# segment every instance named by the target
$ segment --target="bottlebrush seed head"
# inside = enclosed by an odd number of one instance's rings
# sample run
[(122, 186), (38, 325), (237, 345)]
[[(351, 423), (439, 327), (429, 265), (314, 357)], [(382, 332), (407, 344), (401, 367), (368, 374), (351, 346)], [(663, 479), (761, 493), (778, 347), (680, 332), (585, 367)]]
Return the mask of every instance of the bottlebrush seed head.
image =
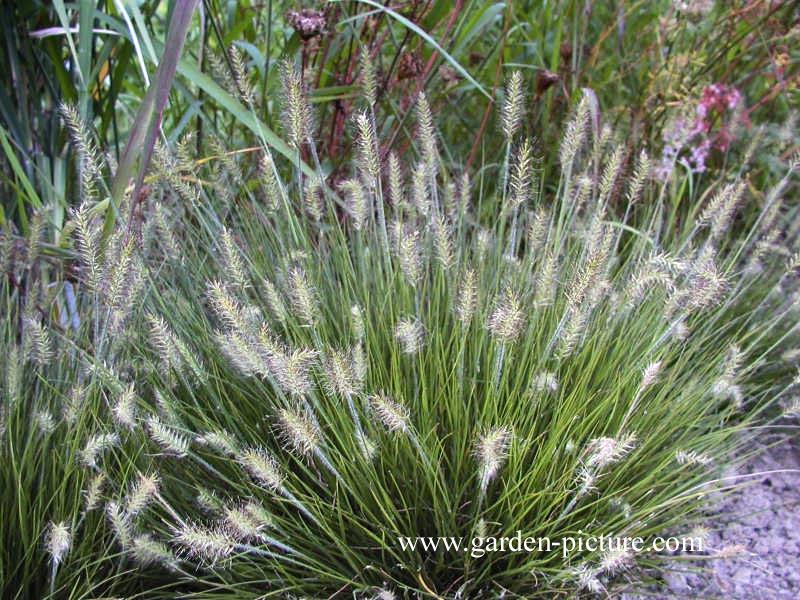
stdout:
[(61, 564), (69, 552), (72, 542), (72, 536), (69, 528), (65, 521), (61, 521), (57, 523), (51, 522), (48, 523), (45, 535), (45, 546), (52, 562), (55, 565)]
[(404, 318), (399, 321), (395, 329), (395, 336), (400, 345), (402, 352), (409, 355), (417, 353), (423, 345), (424, 332), (421, 324), (416, 318)]
[(456, 299), (455, 312), (458, 319), (466, 329), (472, 321), (477, 305), (477, 274), (475, 270), (471, 268), (466, 268), (460, 282)]
[(190, 558), (202, 561), (214, 565), (219, 561), (230, 557), (235, 550), (237, 541), (221, 527), (211, 528), (188, 522), (176, 530), (171, 542)]
[(308, 280), (305, 271), (299, 267), (295, 266), (290, 268), (287, 274), (288, 289), (288, 293), (295, 314), (300, 320), (304, 326), (313, 327), (317, 321), (318, 315), (318, 304), (315, 291)]
[(518, 294), (509, 288), (506, 288), (500, 297), (496, 300), (494, 309), (489, 317), (487, 323), (487, 327), (491, 334), (499, 339), (504, 343), (513, 341), (521, 332), (525, 322), (524, 314), (521, 300)]
[(490, 481), (495, 479), (507, 458), (512, 436), (511, 430), (505, 427), (495, 427), (478, 436), (474, 446), (474, 453), (479, 464), (480, 486), (481, 490), (484, 494)]
[(319, 449), (322, 436), (318, 426), (312, 419), (305, 409), (294, 408), (292, 409), (281, 409), (278, 414), (278, 428), (282, 439), (287, 447), (304, 455), (310, 455)]
[(516, 70), (512, 72), (507, 88), (501, 114), (502, 130), (507, 142), (512, 140), (520, 127), (524, 114), (524, 110), (525, 96), (523, 87), (524, 82), (520, 71)]
[(597, 472), (609, 465), (620, 460), (633, 449), (636, 439), (635, 434), (629, 434), (623, 437), (617, 438), (603, 437), (590, 440), (584, 451), (585, 460), (584, 463), (587, 468)]
[(376, 420), (384, 425), (389, 432), (393, 432), (397, 431), (404, 433), (409, 432), (409, 423), (410, 413), (408, 408), (399, 402), (384, 394), (376, 394), (369, 397), (368, 401), (373, 415)]
[(282, 486), (283, 480), (283, 476), (280, 471), (279, 465), (272, 455), (262, 448), (248, 448), (241, 453), (237, 458), (238, 461), (254, 479), (271, 491), (276, 491)]

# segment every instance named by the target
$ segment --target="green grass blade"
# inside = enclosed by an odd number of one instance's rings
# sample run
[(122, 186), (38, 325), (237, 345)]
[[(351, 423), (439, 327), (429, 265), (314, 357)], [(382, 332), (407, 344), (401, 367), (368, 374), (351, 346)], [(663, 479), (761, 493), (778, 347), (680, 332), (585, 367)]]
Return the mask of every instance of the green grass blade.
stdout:
[(445, 58), (457, 72), (476, 88), (482, 95), (491, 100), (491, 94), (467, 72), (465, 68), (449, 53), (444, 49), (427, 33), (417, 25), (405, 17), (395, 11), (372, 0), (355, 0), (358, 2), (366, 4), (385, 13), (422, 38)]

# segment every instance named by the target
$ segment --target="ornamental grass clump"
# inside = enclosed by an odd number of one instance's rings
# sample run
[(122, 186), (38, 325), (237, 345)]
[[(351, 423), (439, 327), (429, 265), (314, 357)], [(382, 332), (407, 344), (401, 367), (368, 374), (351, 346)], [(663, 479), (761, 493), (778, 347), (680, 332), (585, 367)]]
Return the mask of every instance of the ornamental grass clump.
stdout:
[[(699, 219), (683, 222), (671, 210), (680, 181), (653, 182), (646, 153), (631, 153), (599, 125), (601, 114), (590, 93), (583, 93), (558, 149), (539, 148), (521, 136), (520, 98), (504, 110), (507, 158), (495, 174), (488, 165), (477, 180), (445, 169), (430, 107), (422, 95), (418, 105), (419, 152), (405, 166), (394, 154), (381, 160), (373, 114), (360, 112), (352, 126), (356, 142), (355, 163), (345, 185), (330, 185), (321, 172), (311, 177), (300, 159), (310, 153), (302, 86), (287, 74), (287, 128), (297, 162), (281, 164), (264, 148), (257, 172), (232, 172), (220, 180), (244, 184), (221, 195), (194, 186), (208, 174), (173, 172), (161, 165), (143, 211), (160, 217), (175, 236), (164, 242), (157, 227), (145, 227), (126, 280), (139, 294), (135, 306), (110, 293), (104, 273), (127, 248), (124, 232), (102, 251), (86, 250), (94, 224), (89, 206), (75, 214), (77, 243), (87, 281), (80, 298), (88, 312), (86, 343), (72, 346), (93, 383), (111, 395), (75, 457), (82, 469), (107, 481), (93, 492), (93, 510), (103, 513), (120, 565), (172, 581), (187, 597), (240, 598), (269, 595), (436, 598), (591, 597), (611, 591), (668, 558), (655, 552), (615, 548), (559, 547), (498, 551), (491, 540), (518, 535), (557, 542), (565, 538), (689, 534), (728, 454), (747, 443), (795, 375), (781, 355), (798, 344), (798, 289), (790, 257), (798, 250), (798, 232), (784, 226), (798, 216), (769, 191), (758, 214), (735, 220), (735, 206), (753, 199), (740, 181), (713, 182), (698, 208)], [(557, 173), (542, 172), (537, 155), (556, 151), (562, 162)], [(417, 541), (420, 537), (460, 540), (460, 547)], [(175, 587), (149, 589), (148, 597), (174, 597)], [(228, 159), (224, 169), (242, 170), (242, 164)], [(33, 327), (30, 348), (44, 338)]]

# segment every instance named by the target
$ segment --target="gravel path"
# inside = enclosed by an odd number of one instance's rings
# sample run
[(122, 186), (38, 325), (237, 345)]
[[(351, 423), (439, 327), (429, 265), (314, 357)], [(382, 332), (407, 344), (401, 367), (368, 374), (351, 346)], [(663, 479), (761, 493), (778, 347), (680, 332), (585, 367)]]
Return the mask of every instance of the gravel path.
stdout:
[(662, 600), (694, 598), (736, 600), (800, 600), (800, 448), (797, 440), (789, 440), (767, 450), (738, 469), (735, 475), (764, 473), (754, 483), (727, 495), (709, 520), (709, 533), (706, 546), (712, 554), (730, 557), (693, 561), (690, 569), (675, 570), (662, 574), (664, 586), (634, 594), (626, 593), (619, 596), (620, 600)]

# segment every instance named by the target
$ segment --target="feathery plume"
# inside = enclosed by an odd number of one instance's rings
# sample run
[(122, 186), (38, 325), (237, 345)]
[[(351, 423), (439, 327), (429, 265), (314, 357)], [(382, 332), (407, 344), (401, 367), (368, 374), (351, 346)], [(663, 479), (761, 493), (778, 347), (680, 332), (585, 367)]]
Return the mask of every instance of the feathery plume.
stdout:
[(555, 254), (551, 251), (547, 251), (544, 257), (542, 264), (536, 277), (536, 284), (534, 296), (534, 305), (540, 307), (549, 305), (553, 303), (555, 297), (556, 285), (556, 274), (558, 266)]
[(22, 347), (25, 358), (40, 366), (44, 366), (51, 361), (54, 355), (50, 336), (47, 330), (37, 319), (28, 316), (23, 319), (23, 343)]
[(605, 206), (611, 198), (611, 194), (621, 171), (624, 155), (624, 151), (622, 146), (616, 146), (607, 161), (601, 176), (599, 188), (598, 202), (600, 206)]
[(437, 156), (434, 125), (430, 106), (425, 92), (420, 92), (416, 104), (416, 115), (419, 129), (418, 134), (422, 144), (424, 163), (432, 176), (435, 163)]
[(453, 245), (452, 227), (444, 216), (439, 216), (435, 218), (433, 225), (434, 241), (434, 249), (436, 258), (443, 270), (449, 270), (453, 265), (455, 261)]
[(690, 450), (677, 450), (675, 453), (675, 460), (680, 465), (700, 465), (704, 466), (711, 463), (712, 459), (707, 455)]
[(130, 547), (131, 554), (135, 562), (141, 566), (146, 567), (156, 565), (172, 570), (177, 569), (177, 561), (167, 545), (157, 540), (150, 534), (142, 534), (134, 537), (131, 542)]
[(474, 453), (479, 465), (481, 494), (485, 494), (489, 483), (497, 476), (507, 458), (512, 435), (511, 430), (505, 427), (495, 427), (479, 435), (475, 442)]
[(412, 197), (414, 208), (418, 214), (427, 217), (431, 211), (431, 200), (429, 186), (429, 175), (426, 163), (417, 163), (412, 174)]
[(539, 251), (543, 249), (547, 234), (548, 213), (541, 207), (536, 210), (530, 223), (527, 229), (527, 234), (528, 252), (530, 257), (534, 257)]
[(307, 180), (303, 197), (304, 208), (307, 215), (317, 222), (321, 221), (325, 213), (324, 194), (324, 181), (319, 177), (312, 177)]
[(357, 393), (360, 383), (354, 370), (352, 361), (350, 356), (342, 351), (334, 349), (330, 351), (325, 360), (326, 384), (329, 393), (343, 398)]
[(507, 88), (501, 114), (502, 130), (507, 142), (510, 143), (521, 125), (524, 113), (524, 109), (525, 97), (523, 87), (524, 82), (520, 70), (514, 70), (511, 75)]
[(226, 277), (226, 281), (236, 290), (241, 291), (249, 287), (249, 279), (238, 248), (229, 229), (223, 226), (220, 233), (221, 242), (220, 245), (222, 260), (222, 266)]
[(613, 546), (604, 551), (599, 562), (599, 570), (610, 575), (616, 574), (626, 569), (630, 564), (633, 558), (631, 550), (621, 545)]
[(394, 152), (391, 152), (388, 159), (389, 171), (388, 181), (389, 185), (389, 198), (393, 207), (398, 210), (405, 205), (405, 192), (402, 171), (399, 160)]
[(280, 292), (271, 280), (267, 279), (263, 279), (263, 288), (267, 306), (271, 314), (278, 322), (283, 323), (286, 321), (288, 315), (287, 310)]
[(55, 565), (61, 564), (70, 550), (72, 542), (72, 536), (69, 528), (65, 521), (61, 521), (57, 523), (50, 521), (46, 529), (45, 536), (45, 544), (46, 550), (50, 557), (51, 562)]
[(455, 311), (457, 318), (461, 322), (463, 327), (467, 328), (470, 324), (474, 315), (477, 305), (477, 274), (475, 270), (471, 268), (466, 268), (463, 274), (459, 286), (456, 300)]
[(558, 389), (558, 381), (556, 375), (549, 371), (538, 372), (532, 379), (530, 386), (531, 391), (535, 393), (555, 393)]
[(101, 181), (99, 152), (89, 133), (86, 125), (75, 106), (70, 104), (62, 104), (60, 108), (61, 115), (69, 132), (71, 142), (77, 151), (82, 200), (86, 202), (97, 198), (97, 184)]
[(533, 174), (533, 147), (529, 139), (525, 138), (517, 151), (513, 162), (510, 180), (510, 208), (514, 209), (525, 203), (530, 199), (532, 194)]
[(128, 549), (131, 543), (133, 536), (133, 529), (131, 524), (130, 517), (118, 503), (111, 501), (106, 504), (106, 516), (111, 526), (111, 528), (120, 546), (124, 549)]
[(353, 226), (356, 231), (363, 230), (370, 212), (366, 193), (360, 182), (356, 180), (348, 180), (339, 185), (346, 195), (347, 203), (347, 209), (353, 220)]
[(269, 490), (274, 491), (278, 490), (283, 485), (283, 478), (278, 464), (274, 457), (265, 450), (261, 448), (247, 448), (236, 459), (256, 481), (265, 486)]
[(316, 351), (300, 348), (287, 353), (282, 353), (272, 357), (272, 372), (276, 380), (282, 389), (292, 397), (301, 397), (307, 394), (312, 388), (312, 383), (309, 370), (317, 355)]
[(417, 353), (423, 345), (424, 332), (421, 324), (416, 318), (403, 318), (397, 324), (395, 328), (395, 337), (400, 345), (402, 352), (409, 355)]
[(101, 453), (119, 444), (120, 439), (116, 432), (95, 434), (90, 437), (80, 454), (80, 462), (85, 466), (92, 468), (98, 468), (97, 459)]
[(362, 46), (360, 53), (360, 60), (361, 72), (360, 81), (362, 93), (368, 104), (371, 107), (375, 105), (377, 101), (377, 93), (378, 89), (377, 78), (374, 65), (372, 61), (368, 50), (366, 46)]
[(238, 452), (238, 444), (232, 435), (224, 429), (217, 429), (202, 434), (195, 437), (195, 441), (199, 444), (209, 447), (227, 456), (235, 456)]
[(56, 428), (56, 423), (52, 414), (46, 410), (36, 410), (33, 416), (37, 426), (37, 428), (42, 435), (50, 435)]
[(385, 427), (390, 432), (396, 432), (407, 433), (409, 430), (409, 423), (410, 413), (408, 408), (399, 402), (384, 394), (374, 394), (369, 397), (368, 401), (373, 417)]
[(132, 484), (129, 492), (125, 499), (124, 512), (132, 517), (140, 513), (147, 508), (148, 504), (158, 495), (159, 491), (160, 480), (157, 474), (152, 473), (146, 474), (138, 473), (137, 480)]
[(190, 446), (190, 440), (185, 436), (179, 433), (172, 427), (163, 424), (157, 416), (152, 415), (147, 418), (147, 428), (151, 438), (165, 451), (178, 457), (182, 457), (186, 455)]
[(316, 452), (319, 448), (321, 440), (321, 430), (305, 409), (290, 409), (284, 408), (279, 411), (278, 418), (278, 425), (281, 437), (287, 447), (307, 456)]
[(564, 169), (568, 168), (571, 164), (578, 150), (585, 140), (589, 116), (589, 99), (588, 94), (584, 91), (572, 118), (568, 123), (562, 138), (559, 154), (560, 162)]
[(356, 304), (352, 304), (350, 311), (352, 322), (352, 329), (355, 339), (359, 341), (363, 340), (365, 336), (365, 325), (361, 308)]
[(659, 360), (648, 364), (643, 371), (642, 379), (638, 389), (637, 394), (641, 394), (645, 389), (655, 382), (661, 372), (662, 362)]
[(711, 230), (711, 239), (719, 239), (727, 231), (731, 224), (738, 204), (745, 188), (745, 183), (741, 181), (736, 182), (725, 185), (714, 195), (709, 203), (700, 215), (698, 222), (701, 226), (709, 226)]
[(293, 148), (298, 149), (311, 137), (313, 119), (311, 109), (306, 97), (304, 87), (300, 73), (292, 63), (287, 61), (283, 63), (282, 74), (282, 82), (284, 94), (284, 123), (286, 124), (288, 141)]
[(89, 512), (100, 506), (102, 489), (107, 479), (104, 473), (100, 472), (95, 474), (90, 481), (86, 489), (83, 493), (85, 499), (84, 508), (84, 512)]
[(628, 434), (622, 437), (618, 438), (603, 437), (591, 439), (587, 444), (584, 450), (583, 454), (585, 458), (584, 463), (585, 467), (592, 470), (597, 473), (607, 466), (620, 460), (633, 449), (636, 439), (635, 434)]
[(72, 221), (75, 225), (75, 238), (85, 273), (84, 281), (89, 289), (93, 291), (97, 290), (100, 279), (100, 245), (98, 239), (99, 234), (96, 223), (89, 211), (89, 205), (84, 201), (72, 214)]
[(209, 528), (195, 523), (187, 522), (175, 531), (172, 543), (190, 558), (214, 565), (221, 560), (230, 558), (236, 548), (237, 542), (230, 534), (221, 528)]
[(258, 180), (260, 184), (262, 192), (262, 196), (267, 210), (272, 211), (276, 209), (282, 196), (280, 184), (276, 176), (274, 162), (269, 150), (265, 149), (259, 160), (258, 173)]
[(221, 323), (230, 330), (246, 331), (247, 327), (240, 304), (228, 291), (224, 284), (219, 281), (208, 282), (207, 289), (209, 302), (214, 313)]
[(318, 304), (315, 291), (313, 287), (309, 282), (306, 274), (304, 270), (298, 266), (292, 266), (287, 273), (288, 295), (290, 300), (295, 314), (305, 327), (313, 327), (316, 323), (318, 316)]
[(420, 232), (415, 229), (410, 229), (403, 227), (398, 243), (398, 259), (401, 270), (406, 280), (412, 287), (416, 287), (420, 283), (423, 274), (422, 255), (420, 245)]
[(651, 161), (646, 151), (642, 149), (637, 161), (633, 176), (629, 183), (626, 198), (629, 206), (632, 206), (638, 202), (641, 197), (642, 191), (651, 169)]
[(371, 188), (375, 186), (380, 174), (379, 162), (377, 152), (377, 140), (372, 121), (366, 112), (360, 112), (355, 115), (355, 120), (357, 132), (357, 142), (356, 146), (357, 152), (356, 164), (364, 184)]
[(511, 342), (521, 333), (525, 320), (522, 303), (519, 295), (510, 288), (505, 288), (504, 292), (495, 300), (495, 306), (487, 321), (486, 326), (490, 333), (504, 342)]

